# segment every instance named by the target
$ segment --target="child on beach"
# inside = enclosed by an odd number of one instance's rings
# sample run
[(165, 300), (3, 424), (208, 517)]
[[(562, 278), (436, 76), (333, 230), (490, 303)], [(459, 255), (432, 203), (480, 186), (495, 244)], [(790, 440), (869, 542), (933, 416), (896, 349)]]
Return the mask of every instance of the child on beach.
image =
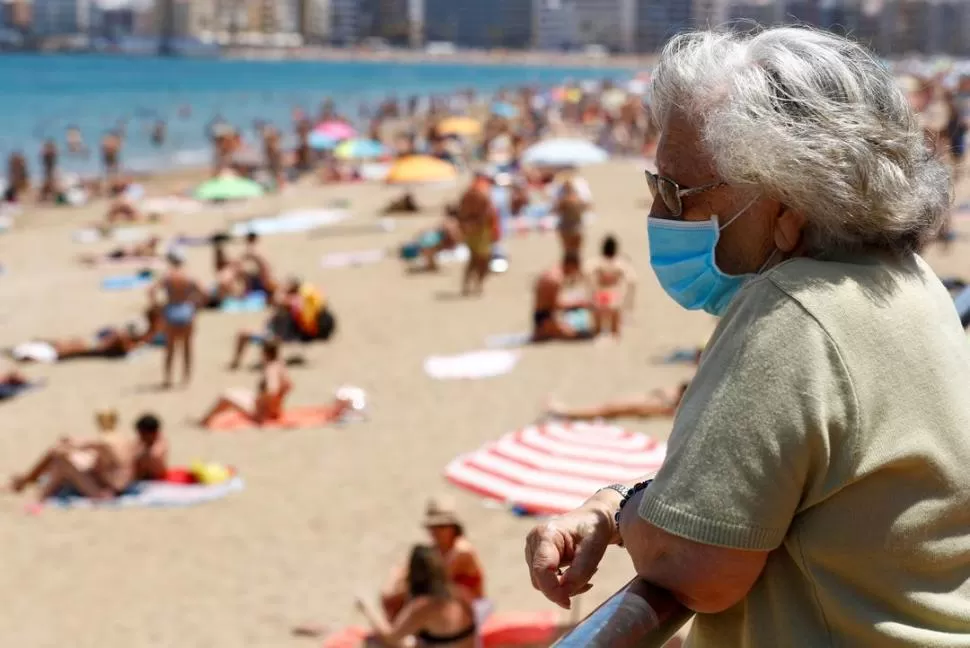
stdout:
[(619, 338), (622, 320), (621, 309), (632, 309), (636, 279), (636, 275), (631, 265), (623, 258), (618, 256), (618, 241), (611, 235), (605, 238), (602, 245), (602, 257), (595, 262), (590, 272), (594, 285), (594, 301), (596, 324), (596, 329), (600, 334), (609, 333), (615, 338)]

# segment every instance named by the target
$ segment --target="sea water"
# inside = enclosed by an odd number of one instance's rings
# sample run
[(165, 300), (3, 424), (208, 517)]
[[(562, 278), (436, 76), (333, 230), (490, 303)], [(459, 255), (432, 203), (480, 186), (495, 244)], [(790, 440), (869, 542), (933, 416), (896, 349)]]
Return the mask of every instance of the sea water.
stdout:
[[(250, 133), (256, 120), (274, 123), (286, 132), (290, 132), (294, 107), (314, 116), (325, 98), (330, 98), (350, 117), (356, 116), (358, 105), (394, 95), (401, 99), (413, 94), (444, 93), (471, 87), (487, 93), (503, 87), (558, 84), (568, 79), (609, 78), (621, 79), (630, 76), (628, 71), (612, 68), (362, 62), (274, 61), (156, 58), (84, 55), (15, 55), (0, 56), (0, 85), (4, 95), (0, 107), (0, 156), (19, 150), (25, 154), (33, 170), (37, 170), (40, 143), (53, 137), (61, 147), (60, 165), (64, 170), (89, 173), (99, 169), (98, 150), (100, 138), (108, 131), (122, 127), (127, 135), (122, 160), (125, 169), (145, 171), (209, 163), (207, 127), (216, 115)], [(69, 126), (81, 129), (91, 157), (68, 156), (63, 144)], [(149, 139), (153, 123), (161, 118), (167, 125), (167, 142), (156, 148)], [(187, 106), (192, 114), (180, 111)]]

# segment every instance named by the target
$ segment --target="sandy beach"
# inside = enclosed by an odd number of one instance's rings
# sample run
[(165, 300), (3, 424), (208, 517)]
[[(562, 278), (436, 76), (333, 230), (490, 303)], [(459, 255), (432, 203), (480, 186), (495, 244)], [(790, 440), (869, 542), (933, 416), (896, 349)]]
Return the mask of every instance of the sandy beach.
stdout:
[[(451, 265), (438, 275), (405, 276), (397, 260), (359, 268), (322, 270), (319, 259), (326, 252), (391, 247), (434, 221), (459, 187), (418, 189), (423, 215), (398, 219), (394, 233), (359, 235), (287, 235), (264, 238), (264, 248), (281, 273), (296, 273), (322, 286), (339, 320), (339, 333), (330, 343), (305, 347), (308, 366), (294, 369), (293, 405), (327, 404), (338, 386), (348, 383), (365, 388), (371, 401), (370, 419), (337, 427), (279, 432), (207, 433), (193, 424), (223, 388), (254, 385), (254, 372), (227, 372), (233, 334), (241, 327), (261, 325), (265, 315), (203, 314), (198, 324), (196, 373), (190, 389), (159, 393), (161, 353), (151, 350), (130, 361), (90, 361), (23, 368), (31, 377), (47, 379), (47, 386), (0, 405), (0, 476), (20, 470), (60, 436), (93, 434), (92, 411), (117, 406), (126, 429), (143, 410), (159, 413), (171, 440), (173, 463), (204, 459), (234, 465), (246, 481), (246, 490), (224, 500), (187, 509), (24, 512), (23, 497), (0, 496), (0, 580), (6, 608), (0, 618), (0, 645), (26, 648), (174, 646), (220, 648), (318, 645), (318, 640), (291, 639), (289, 629), (299, 622), (318, 621), (336, 626), (363, 622), (352, 606), (355, 593), (375, 596), (388, 571), (423, 534), (418, 524), (427, 495), (444, 491), (454, 494), (486, 566), (487, 590), (499, 610), (551, 608), (531, 587), (522, 557), (524, 538), (535, 520), (517, 518), (445, 483), (441, 470), (452, 457), (536, 420), (549, 393), (580, 403), (674, 385), (692, 375), (691, 367), (657, 365), (654, 359), (677, 346), (701, 344), (716, 325), (711, 316), (683, 311), (661, 291), (650, 270), (645, 238), (646, 190), (639, 161), (618, 161), (584, 170), (595, 197), (597, 219), (588, 232), (586, 255), (596, 254), (603, 234), (615, 233), (641, 276), (636, 307), (619, 345), (574, 344), (525, 349), (513, 373), (489, 380), (434, 382), (421, 369), (425, 356), (481, 349), (487, 335), (525, 330), (530, 325), (531, 285), (536, 273), (558, 260), (559, 244), (553, 234), (532, 234), (509, 240), (510, 271), (487, 282), (484, 299), (457, 300), (460, 269)], [(100, 292), (99, 280), (113, 270), (81, 268), (74, 260), (79, 253), (107, 250), (111, 244), (81, 245), (71, 241), (72, 231), (103, 216), (103, 202), (80, 209), (50, 209), (23, 213), (14, 231), (0, 235), (0, 347), (31, 339), (84, 334), (137, 316), (146, 301), (144, 291)], [(208, 234), (234, 219), (349, 199), (353, 224), (376, 222), (377, 209), (400, 191), (379, 185), (321, 186), (310, 183), (237, 207), (217, 207), (154, 227), (160, 233)], [(612, 550), (580, 607), (584, 615), (633, 575), (624, 552)], [(935, 247), (926, 256), (941, 275), (967, 275), (968, 221), (956, 220), (959, 238), (947, 252)], [(209, 249), (191, 249), (188, 266), (202, 282), (212, 280)], [(669, 433), (670, 421), (625, 422), (630, 429), (663, 438)]]

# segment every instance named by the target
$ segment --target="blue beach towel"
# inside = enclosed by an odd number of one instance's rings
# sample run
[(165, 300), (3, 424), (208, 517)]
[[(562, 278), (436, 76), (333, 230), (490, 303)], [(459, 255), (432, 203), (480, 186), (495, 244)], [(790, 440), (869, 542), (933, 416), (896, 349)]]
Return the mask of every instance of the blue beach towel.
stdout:
[(675, 350), (662, 359), (662, 364), (694, 364), (698, 350), (695, 348), (682, 348)]
[(250, 233), (264, 235), (306, 232), (317, 228), (335, 224), (349, 218), (350, 214), (344, 210), (308, 210), (285, 213), (275, 218), (261, 218), (238, 223), (232, 226), (230, 233), (236, 237), (243, 237)]
[(148, 287), (154, 279), (153, 273), (149, 270), (144, 270), (135, 274), (128, 274), (109, 276), (101, 280), (101, 289), (108, 291), (122, 291)]
[(25, 384), (17, 385), (7, 385), (9, 384), (0, 385), (0, 401), (8, 400), (29, 391), (40, 388), (44, 385), (44, 381), (34, 381)]
[(222, 300), (219, 307), (220, 311), (226, 313), (249, 313), (262, 311), (266, 308), (267, 302), (267, 296), (265, 292), (258, 291), (249, 294), (241, 298), (227, 298)]
[(118, 509), (140, 507), (181, 507), (192, 506), (219, 500), (244, 489), (244, 481), (238, 476), (224, 483), (215, 485), (189, 484), (177, 484), (162, 482), (137, 482), (118, 498), (102, 502), (96, 502), (72, 493), (64, 493), (46, 501), (45, 505), (52, 508), (69, 509)]
[(523, 332), (492, 335), (486, 338), (486, 347), (490, 349), (511, 349), (520, 348), (529, 345), (532, 341), (532, 333), (528, 331)]

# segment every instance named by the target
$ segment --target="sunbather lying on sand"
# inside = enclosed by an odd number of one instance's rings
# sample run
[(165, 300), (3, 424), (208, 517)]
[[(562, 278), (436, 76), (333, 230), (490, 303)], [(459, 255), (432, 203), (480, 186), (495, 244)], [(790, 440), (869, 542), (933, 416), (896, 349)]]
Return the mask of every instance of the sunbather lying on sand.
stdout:
[(161, 332), (161, 308), (153, 307), (146, 310), (144, 323), (131, 322), (121, 327), (108, 327), (99, 331), (91, 338), (70, 338), (58, 340), (41, 340), (28, 342), (14, 347), (11, 351), (11, 357), (22, 362), (40, 361), (47, 362), (62, 361), (80, 358), (122, 358), (139, 347), (152, 341)]
[(289, 377), (284, 364), (280, 359), (280, 346), (275, 340), (265, 341), (262, 348), (264, 365), (257, 389), (253, 391), (242, 389), (226, 390), (200, 422), (203, 427), (207, 427), (216, 416), (228, 411), (239, 412), (259, 425), (280, 418), (283, 412), (284, 401), (292, 388), (292, 382)]
[(457, 218), (458, 212), (456, 206), (450, 205), (446, 209), (445, 219), (437, 226), (421, 232), (415, 239), (401, 246), (399, 254), (403, 261), (409, 262), (419, 258), (424, 262), (423, 268), (412, 266), (411, 271), (421, 270), (433, 272), (438, 270), (437, 255), (444, 251), (453, 249), (463, 240), (461, 228)]
[(149, 413), (139, 418), (135, 425), (137, 435), (121, 437), (113, 433), (100, 435), (97, 439), (82, 440), (63, 438), (40, 458), (28, 472), (12, 477), (9, 488), (18, 494), (32, 484), (40, 484), (39, 502), (67, 491), (92, 499), (105, 500), (122, 495), (135, 481), (163, 479), (167, 470), (168, 442), (162, 434), (159, 419)]
[(142, 242), (118, 247), (107, 253), (99, 255), (87, 254), (79, 256), (79, 263), (89, 265), (127, 260), (138, 260), (153, 261), (158, 259), (158, 246), (161, 240), (159, 236), (153, 236)]
[(576, 421), (609, 420), (619, 418), (640, 418), (673, 417), (689, 385), (688, 381), (673, 390), (655, 390), (647, 395), (610, 401), (597, 405), (582, 407), (570, 407), (551, 399), (546, 406), (546, 414), (554, 418)]

